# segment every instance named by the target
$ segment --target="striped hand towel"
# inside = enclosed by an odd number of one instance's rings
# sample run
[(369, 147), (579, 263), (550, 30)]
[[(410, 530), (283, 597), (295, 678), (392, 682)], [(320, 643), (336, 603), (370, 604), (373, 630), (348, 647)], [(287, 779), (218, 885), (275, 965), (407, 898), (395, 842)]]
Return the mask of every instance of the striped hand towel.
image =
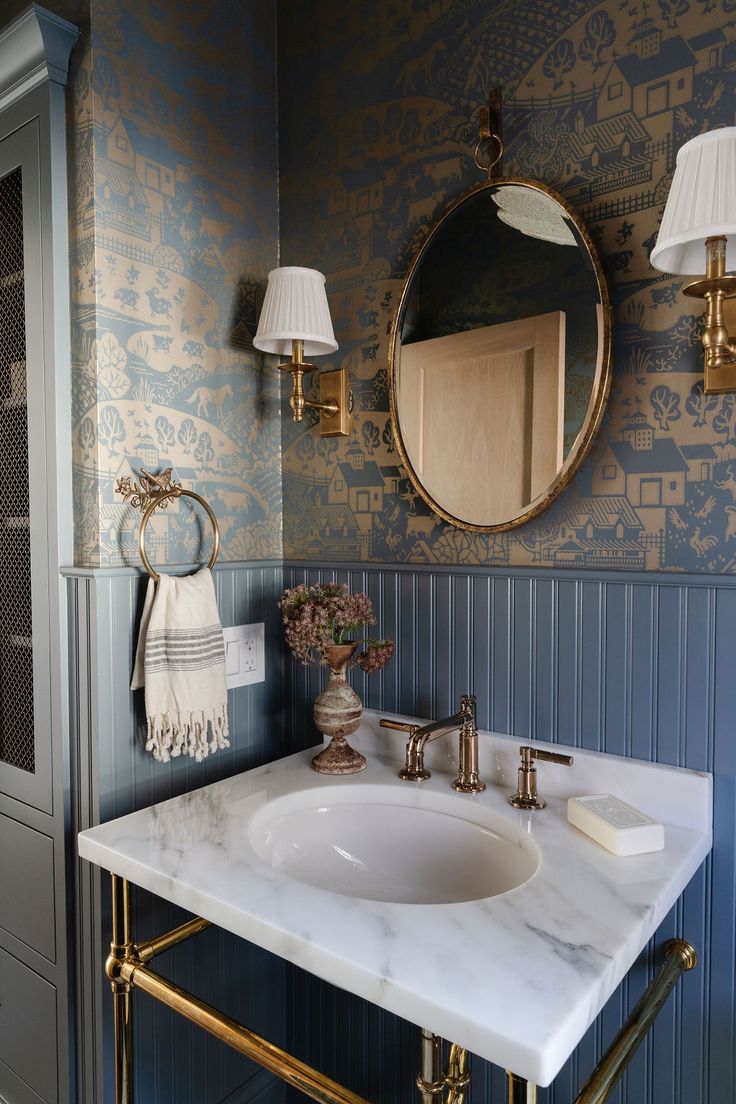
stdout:
[(158, 583), (149, 580), (141, 623), (131, 690), (145, 686), (145, 704), (147, 719), (147, 749), (157, 761), (168, 762), (171, 757), (187, 754), (200, 761), (216, 749), (229, 747), (227, 701), (223, 636), (211, 572), (205, 567), (190, 577), (177, 577), (161, 574)]

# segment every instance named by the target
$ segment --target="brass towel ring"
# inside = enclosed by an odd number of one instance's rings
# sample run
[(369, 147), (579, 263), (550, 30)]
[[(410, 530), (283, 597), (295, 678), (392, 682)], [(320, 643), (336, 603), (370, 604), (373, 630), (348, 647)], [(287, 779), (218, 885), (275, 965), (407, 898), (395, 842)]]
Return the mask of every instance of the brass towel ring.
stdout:
[(140, 524), (138, 536), (138, 546), (141, 559), (149, 575), (154, 581), (158, 582), (160, 577), (151, 564), (148, 558), (145, 547), (145, 533), (148, 522), (157, 506), (161, 504), (167, 499), (183, 497), (191, 498), (198, 502), (208, 514), (213, 530), (213, 548), (207, 566), (211, 570), (218, 558), (220, 539), (219, 527), (216, 516), (208, 502), (201, 496), (195, 492), (177, 487), (171, 489), (163, 492), (152, 498), (144, 513)]

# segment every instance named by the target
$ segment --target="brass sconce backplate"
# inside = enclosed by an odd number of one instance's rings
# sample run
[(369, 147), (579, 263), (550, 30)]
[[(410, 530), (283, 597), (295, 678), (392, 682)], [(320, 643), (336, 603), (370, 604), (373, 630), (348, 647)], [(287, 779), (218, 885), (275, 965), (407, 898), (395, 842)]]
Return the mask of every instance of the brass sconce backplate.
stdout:
[(326, 404), (337, 403), (337, 412), (331, 415), (320, 409), (320, 435), (324, 437), (347, 436), (351, 433), (352, 415), (352, 397), (348, 383), (348, 372), (345, 368), (336, 370), (321, 372), (319, 376), (320, 402)]

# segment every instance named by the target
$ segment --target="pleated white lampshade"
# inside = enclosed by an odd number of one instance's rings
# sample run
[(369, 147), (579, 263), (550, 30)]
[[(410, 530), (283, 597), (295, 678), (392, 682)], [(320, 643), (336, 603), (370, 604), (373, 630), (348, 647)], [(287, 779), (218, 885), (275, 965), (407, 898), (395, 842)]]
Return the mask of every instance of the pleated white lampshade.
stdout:
[(651, 264), (661, 271), (668, 273), (702, 275), (706, 272), (705, 238), (722, 235), (727, 237), (726, 271), (736, 270), (736, 127), (726, 127), (699, 135), (684, 144), (678, 152), (675, 171), (656, 244), (651, 254)]
[(305, 357), (324, 355), (337, 349), (325, 291), (325, 276), (316, 270), (293, 266), (274, 269), (270, 272), (254, 345), (259, 350), (291, 357), (293, 340), (303, 340)]

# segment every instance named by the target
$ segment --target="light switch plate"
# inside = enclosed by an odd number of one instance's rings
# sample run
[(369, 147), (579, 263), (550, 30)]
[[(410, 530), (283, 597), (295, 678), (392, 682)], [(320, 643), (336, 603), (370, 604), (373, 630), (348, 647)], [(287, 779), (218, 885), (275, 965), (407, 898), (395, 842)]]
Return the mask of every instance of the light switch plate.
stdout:
[(223, 628), (225, 648), (226, 684), (228, 689), (265, 681), (264, 623), (252, 624)]

